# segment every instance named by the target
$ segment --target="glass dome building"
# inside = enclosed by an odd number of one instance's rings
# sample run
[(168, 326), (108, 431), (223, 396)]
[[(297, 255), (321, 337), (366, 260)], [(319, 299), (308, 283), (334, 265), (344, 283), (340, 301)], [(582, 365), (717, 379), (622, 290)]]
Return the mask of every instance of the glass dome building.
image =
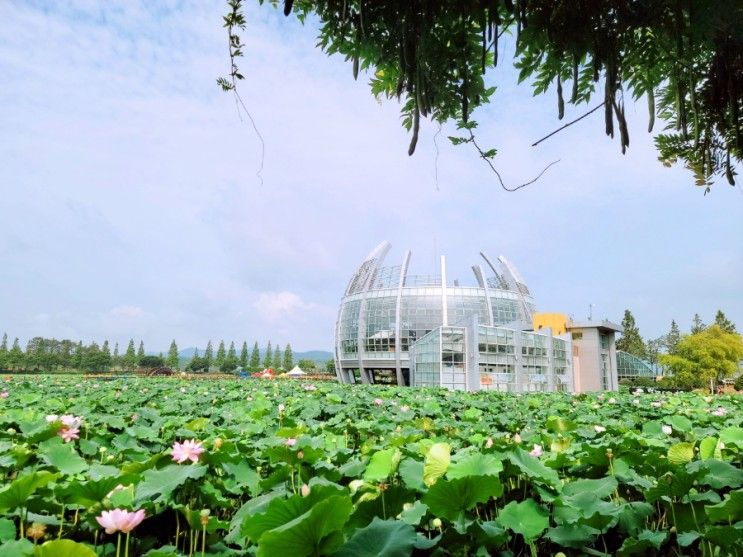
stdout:
[[(411, 369), (416, 363), (410, 359), (412, 346), (437, 328), (462, 326), (475, 316), (478, 326), (505, 328), (518, 336), (529, 335), (542, 338), (546, 335), (521, 332), (530, 327), (535, 309), (534, 301), (525, 282), (513, 264), (503, 257), (493, 258), (481, 252), (481, 261), (471, 267), (475, 279), (468, 286), (447, 279), (446, 259), (441, 256), (439, 272), (435, 275), (413, 275), (408, 272), (412, 252), (408, 250), (397, 265), (385, 265), (385, 259), (391, 247), (388, 242), (382, 242), (365, 258), (351, 278), (342, 299), (337, 320), (335, 337), (336, 373), (341, 383), (388, 383), (401, 385), (422, 384), (411, 380)], [(519, 340), (517, 348), (532, 342)]]

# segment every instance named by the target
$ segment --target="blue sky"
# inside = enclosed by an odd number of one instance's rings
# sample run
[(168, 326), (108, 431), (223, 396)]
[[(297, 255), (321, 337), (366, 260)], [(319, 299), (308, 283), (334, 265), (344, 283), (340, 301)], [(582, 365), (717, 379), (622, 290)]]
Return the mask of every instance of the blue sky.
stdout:
[[(220, 24), (225, 2), (70, 2), (4, 2), (0, 4), (0, 183), (3, 201), (0, 207), (0, 330), (24, 340), (35, 335), (124, 342), (130, 337), (143, 338), (148, 349), (161, 350), (175, 337), (181, 346), (204, 345), (208, 339), (290, 343), (297, 349), (330, 349), (337, 304), (350, 275), (369, 250), (385, 238), (394, 245), (389, 258), (399, 260), (407, 247), (413, 250), (412, 272), (433, 273), (436, 254), (446, 253), (450, 277), (469, 281), (480, 250), (506, 256), (519, 267), (542, 309), (585, 317), (592, 302), (595, 315), (619, 321), (625, 308), (631, 308), (645, 337), (664, 334), (673, 318), (686, 330), (695, 311), (709, 322), (719, 307), (743, 329), (743, 190), (720, 183), (704, 198), (684, 168), (666, 169), (656, 161), (644, 100), (629, 108), (631, 145), (624, 157), (617, 142), (605, 137), (600, 112), (533, 149), (532, 142), (559, 126), (553, 93), (533, 100), (528, 86), (518, 86), (507, 56), (489, 78), (498, 88), (490, 107), (477, 111), (481, 144), (499, 148), (495, 162), (510, 184), (533, 177), (549, 161), (561, 159), (539, 182), (514, 194), (501, 191), (494, 177), (469, 148), (449, 145), (446, 127), (438, 137), (439, 157), (435, 158), (434, 125), (424, 125), (416, 155), (407, 157), (408, 136), (400, 124), (397, 102), (372, 98), (364, 75), (353, 81), (350, 64), (316, 51), (314, 23), (303, 26), (267, 6), (249, 6), (241, 93), (266, 142), (262, 185), (257, 177), (261, 145), (247, 122), (239, 119), (233, 97), (218, 90), (214, 80), (227, 72), (226, 35)], [(585, 111), (568, 107), (567, 120)]]

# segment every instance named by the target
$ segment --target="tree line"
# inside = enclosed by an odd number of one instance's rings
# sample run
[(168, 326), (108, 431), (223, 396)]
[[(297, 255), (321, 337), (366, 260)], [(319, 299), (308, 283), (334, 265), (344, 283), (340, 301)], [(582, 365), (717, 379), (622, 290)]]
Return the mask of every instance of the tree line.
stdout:
[[(283, 349), (277, 344), (274, 349), (270, 341), (261, 356), (257, 341), (249, 353), (247, 342), (243, 342), (239, 354), (233, 341), (226, 348), (225, 341), (220, 341), (215, 354), (211, 339), (202, 354), (197, 349), (190, 361), (182, 365), (176, 340), (171, 341), (167, 354), (146, 354), (143, 340), (136, 346), (134, 339), (130, 339), (125, 350), (121, 351), (118, 342), (112, 346), (107, 339), (100, 345), (94, 341), (87, 344), (66, 339), (60, 340), (54, 338), (34, 337), (28, 341), (24, 351), (17, 337), (10, 344), (6, 332), (0, 342), (0, 370), (19, 371), (72, 371), (77, 370), (90, 372), (101, 371), (133, 371), (139, 368), (154, 368), (166, 366), (174, 370), (184, 370), (202, 372), (213, 370), (232, 372), (238, 369), (254, 372), (269, 368), (288, 371), (294, 366), (293, 351), (288, 342)], [(298, 365), (305, 370), (315, 369), (316, 365), (313, 360), (299, 360)]]
[(669, 376), (663, 381), (671, 386), (687, 389), (707, 387), (714, 389), (715, 385), (724, 380), (736, 377), (740, 373), (743, 357), (743, 337), (737, 332), (735, 324), (727, 318), (723, 311), (718, 310), (712, 323), (707, 325), (698, 314), (694, 314), (689, 332), (682, 333), (676, 321), (672, 320), (669, 332), (657, 338), (645, 340), (642, 336), (631, 311), (626, 309), (621, 323), (624, 330), (622, 336), (616, 343), (616, 348), (639, 357), (653, 364), (662, 366)]

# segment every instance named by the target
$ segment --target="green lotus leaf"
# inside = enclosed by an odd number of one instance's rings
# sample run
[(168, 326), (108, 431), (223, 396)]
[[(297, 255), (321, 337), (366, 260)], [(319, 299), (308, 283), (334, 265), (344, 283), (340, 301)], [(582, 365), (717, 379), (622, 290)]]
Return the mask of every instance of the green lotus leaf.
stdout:
[(512, 501), (499, 512), (496, 522), (503, 527), (522, 535), (528, 541), (532, 541), (538, 538), (549, 526), (549, 512), (532, 499), (527, 499), (521, 502)]
[(385, 480), (396, 470), (401, 458), (401, 452), (395, 448), (388, 448), (377, 452), (373, 454), (363, 476), (364, 480), (371, 482), (379, 482)]
[(14, 540), (16, 536), (16, 529), (15, 524), (13, 521), (6, 518), (0, 518), (0, 542), (4, 542)]
[(417, 526), (428, 511), (428, 506), (420, 501), (415, 501), (411, 508), (401, 511), (400, 519), (405, 523)]
[(731, 523), (739, 520), (743, 520), (743, 490), (737, 490), (727, 494), (722, 502), (714, 505), (709, 505), (704, 509), (711, 522), (718, 523), (722, 522), (727, 523)]
[(743, 469), (732, 465), (728, 462), (714, 459), (709, 459), (702, 461), (696, 461), (687, 465), (687, 472), (694, 475), (699, 483), (710, 486), (715, 489), (736, 488), (743, 486)]
[(405, 485), (409, 488), (420, 492), (424, 492), (427, 490), (423, 480), (424, 468), (423, 462), (417, 461), (410, 458), (407, 458), (402, 460), (399, 467), (399, 473)]
[(617, 489), (618, 485), (616, 478), (610, 476), (599, 479), (581, 479), (565, 484), (561, 493), (566, 496), (572, 496), (580, 493), (589, 492), (595, 495), (597, 498), (602, 499), (609, 497)]
[(720, 440), (726, 445), (734, 445), (739, 448), (743, 448), (743, 427), (739, 427), (730, 427), (723, 429), (719, 432), (719, 436)]
[(454, 521), (458, 518), (461, 512), (471, 509), (478, 503), (484, 503), (493, 497), (500, 497), (503, 493), (503, 487), (499, 479), (494, 476), (468, 476), (451, 480), (440, 480), (430, 488), (427, 494), (423, 497), (422, 502), (426, 504), (434, 515)]
[(377, 517), (368, 526), (357, 530), (349, 540), (335, 553), (333, 557), (375, 557), (379, 556), (392, 557), (407, 557), (412, 554), (417, 537), (414, 528), (408, 524), (395, 520), (382, 520)]
[[(353, 509), (351, 498), (347, 495), (333, 495), (315, 504), (306, 512), (275, 528), (265, 531), (258, 540), (258, 557), (270, 557), (280, 555), (290, 555), (298, 557), (305, 557), (316, 553), (325, 554), (330, 553), (333, 548), (342, 542), (342, 537), (330, 535), (338, 532), (348, 520)], [(318, 551), (322, 543), (323, 551)], [(331, 540), (326, 539), (331, 536)]]
[(14, 540), (8, 541), (0, 545), (0, 557), (30, 557), (34, 555), (34, 545), (29, 539), (22, 539), (20, 540)]
[(522, 471), (527, 476), (540, 482), (553, 487), (557, 487), (561, 484), (559, 476), (556, 470), (547, 467), (539, 460), (522, 449), (518, 448), (508, 455), (508, 459)]
[(700, 442), (699, 453), (700, 459), (705, 460), (712, 458), (721, 458), (720, 442), (717, 437), (706, 437)]
[(554, 528), (550, 528), (545, 535), (549, 539), (553, 542), (561, 546), (573, 548), (579, 548), (592, 543), (596, 536), (600, 534), (600, 530), (591, 527), (584, 524), (582, 525), (574, 525), (566, 526), (562, 525)]
[(202, 465), (180, 464), (172, 464), (160, 470), (146, 470), (143, 475), (143, 479), (137, 486), (135, 494), (135, 501), (140, 502), (152, 500), (156, 502), (167, 500), (175, 489), (183, 484), (190, 479), (198, 479), (204, 476), (207, 471), (207, 467)]
[(497, 476), (503, 469), (503, 463), (491, 454), (471, 453), (458, 460), (453, 461), (449, 466), (445, 476), (449, 479), (454, 479), (469, 476), (481, 476), (490, 475)]
[(45, 542), (41, 545), (36, 547), (34, 553), (34, 557), (97, 557), (95, 551), (88, 546), (71, 540), (62, 539)]
[(694, 457), (694, 443), (684, 442), (673, 444), (668, 450), (667, 457), (669, 462), (674, 465), (678, 466), (692, 461)]
[(64, 443), (61, 438), (54, 438), (39, 445), (39, 456), (48, 464), (66, 475), (73, 475), (87, 470), (88, 466), (87, 462), (76, 452), (73, 443)]
[(59, 475), (46, 471), (38, 471), (20, 477), (15, 480), (9, 485), (0, 491), (0, 510), (11, 510), (26, 506), (28, 500), (39, 487), (45, 486), (52, 481), (56, 479)]
[(451, 446), (447, 443), (435, 443), (429, 449), (425, 457), (424, 464), (423, 477), (425, 485), (430, 486), (434, 485), (440, 477), (444, 475), (448, 468), (450, 462)]

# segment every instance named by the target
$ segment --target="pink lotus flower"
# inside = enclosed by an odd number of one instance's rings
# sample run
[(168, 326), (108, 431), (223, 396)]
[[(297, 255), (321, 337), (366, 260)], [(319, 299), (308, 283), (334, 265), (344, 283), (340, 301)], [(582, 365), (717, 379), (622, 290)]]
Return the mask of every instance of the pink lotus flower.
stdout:
[(513, 437), (513, 442), (517, 444), (520, 444), (522, 441), (520, 434), (517, 432)]
[(79, 428), (82, 423), (82, 417), (77, 417), (73, 415), (62, 415), (59, 419), (62, 423), (62, 424), (68, 428), (76, 429)]
[(493, 439), (489, 437), (486, 441), (485, 446), (485, 448), (489, 449), (490, 448), (493, 446)]
[(719, 417), (725, 416), (727, 413), (726, 409), (722, 407), (718, 407), (718, 408), (710, 413), (713, 415)]
[(283, 413), (285, 409), (285, 405), (283, 404), (279, 404), (278, 407), (278, 411), (279, 413)]
[(542, 456), (543, 452), (542, 446), (538, 444), (535, 444), (532, 450), (529, 454), (532, 456), (539, 458), (538, 457)]
[(400, 406), (400, 411), (404, 412), (408, 412), (410, 409), (410, 407), (406, 405), (402, 405), (404, 406)]
[(118, 531), (127, 534), (143, 521), (145, 517), (145, 510), (141, 509), (135, 512), (131, 512), (127, 510), (117, 508), (110, 511), (103, 511), (96, 519), (100, 526), (104, 528), (107, 534), (112, 534)]
[(59, 418), (59, 416), (57, 415), (47, 415), (46, 418), (45, 418), (48, 423), (52, 423), (56, 422)]
[(79, 428), (72, 428), (64, 427), (56, 433), (63, 439), (65, 443), (69, 442), (75, 439), (79, 439)]
[(200, 441), (191, 440), (187, 440), (182, 443), (174, 442), (171, 453), (172, 457), (172, 460), (180, 464), (187, 460), (191, 460), (194, 463), (198, 462), (200, 456), (205, 450)]
[(0, 398), (2, 398), (4, 399), (9, 397), (9, 393), (8, 391), (4, 391), (0, 393)]
[(297, 442), (297, 439), (295, 438), (289, 438), (285, 440), (285, 445), (289, 447), (295, 446)]
[(378, 406), (381, 406), (383, 404), (383, 400), (380, 398), (375, 398), (374, 400), (374, 404)]

